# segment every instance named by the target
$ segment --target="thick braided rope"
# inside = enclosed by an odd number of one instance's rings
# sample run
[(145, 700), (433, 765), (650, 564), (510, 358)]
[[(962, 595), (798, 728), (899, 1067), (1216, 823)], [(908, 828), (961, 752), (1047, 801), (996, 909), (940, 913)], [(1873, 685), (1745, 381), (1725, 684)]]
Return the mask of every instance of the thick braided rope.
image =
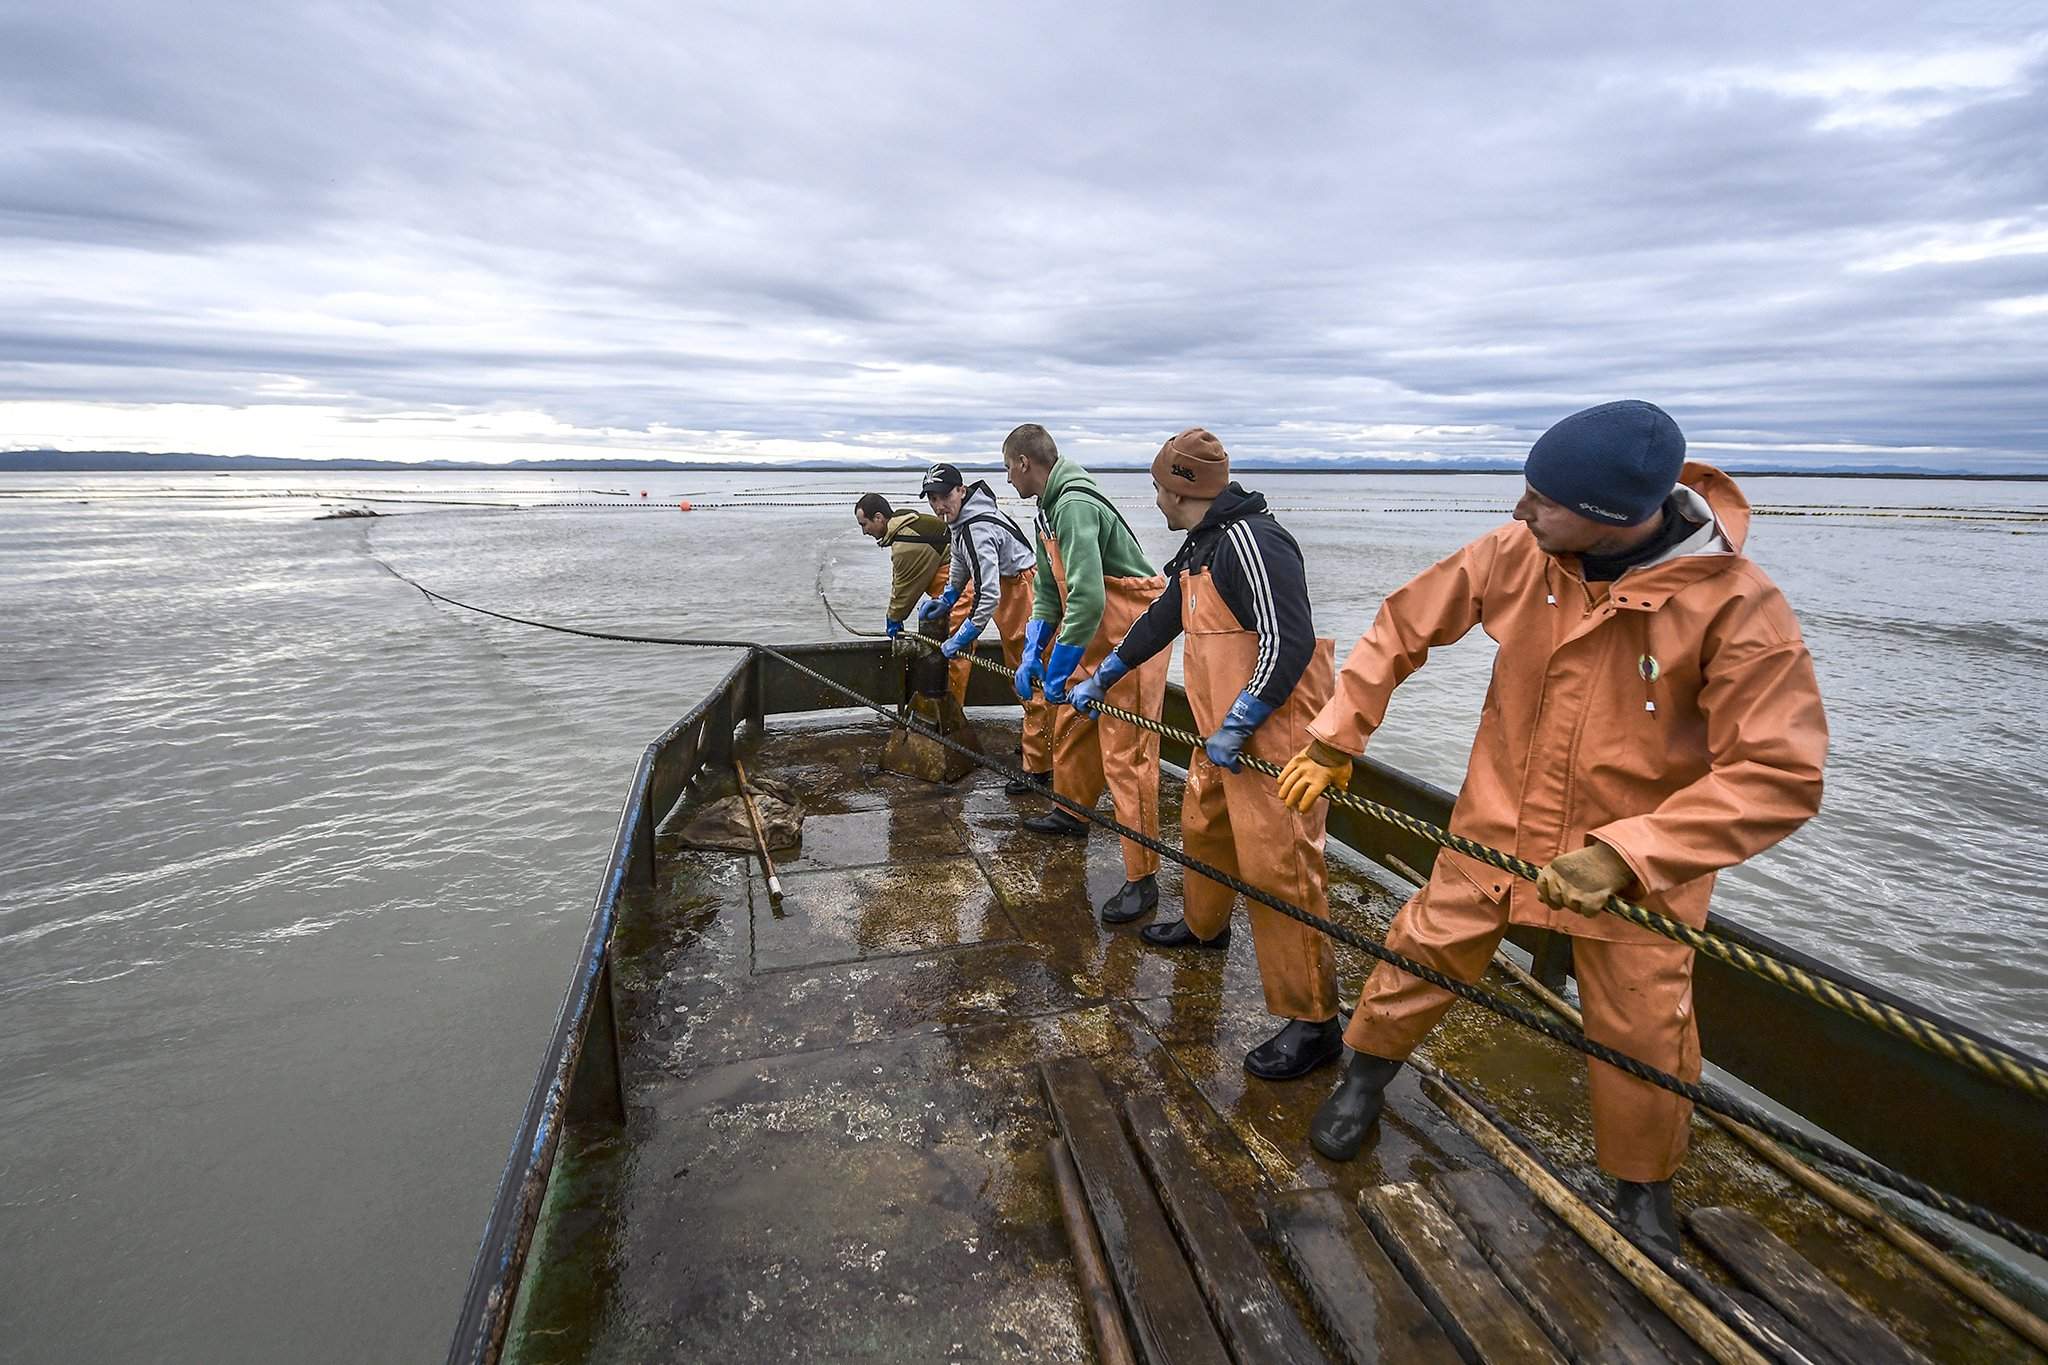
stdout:
[[(1534, 1013), (1492, 992), (1454, 978), (1333, 921), (1307, 911), (1074, 800), (1049, 791), (1044, 795), (1069, 813), (1110, 830), (1287, 917), (1470, 1002), (1711, 1111), (1731, 1117), (1825, 1163), (1989, 1231), (2037, 1255), (2048, 1256), (2048, 1238), (1997, 1213), (1948, 1194), (1831, 1141), (1804, 1132), (1716, 1087), (1688, 1082), (1590, 1038), (1550, 1015)], [(751, 649), (769, 657), (856, 705), (1015, 781), (1025, 773), (948, 737), (909, 712), (898, 712), (764, 644), (753, 642), (621, 634), (568, 627), (479, 608), (426, 588), (387, 565), (383, 567), (430, 599), (510, 623), (583, 638), (641, 644)]]
[[(1535, 1013), (1498, 994), (1460, 980), (1333, 921), (1306, 910), (1077, 801), (1049, 790), (1040, 793), (1066, 811), (1119, 835), (1280, 914), (1481, 1007), (1714, 1112), (1734, 1118), (1824, 1162), (1992, 1232), (2039, 1255), (2048, 1253), (2048, 1238), (1998, 1214), (1948, 1194), (1831, 1141), (1808, 1134), (1718, 1088), (1684, 1080), (1601, 1043), (1549, 1015)], [(846, 699), (1012, 780), (1024, 778), (1022, 770), (963, 745), (912, 715), (899, 713), (766, 645), (754, 648)]]
[[(1949, 1031), (1938, 1022), (1875, 999), (1851, 985), (1720, 937), (1614, 895), (1604, 905), (1604, 911), (1822, 1004), (2008, 1086), (2040, 1098), (2048, 1098), (2048, 1069), (2021, 1055)], [(1526, 880), (1534, 881), (1541, 870), (1533, 863), (1441, 828), (1392, 807), (1331, 787), (1323, 795), (1331, 804), (1362, 814)], [(1093, 708), (1126, 723), (1200, 749), (1202, 737), (1102, 701)], [(1244, 767), (1277, 779), (1280, 767), (1247, 755), (1241, 760)], [(972, 664), (1014, 679), (1017, 671), (994, 661), (970, 655)]]

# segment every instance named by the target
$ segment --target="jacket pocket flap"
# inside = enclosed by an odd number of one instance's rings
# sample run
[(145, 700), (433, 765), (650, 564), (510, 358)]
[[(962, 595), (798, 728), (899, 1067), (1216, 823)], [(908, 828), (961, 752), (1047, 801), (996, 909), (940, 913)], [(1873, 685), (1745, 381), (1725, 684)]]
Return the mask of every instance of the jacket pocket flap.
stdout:
[(1511, 874), (1450, 849), (1441, 849), (1438, 854), (1435, 867), (1446, 868), (1483, 900), (1496, 905), (1509, 894), (1513, 879)]

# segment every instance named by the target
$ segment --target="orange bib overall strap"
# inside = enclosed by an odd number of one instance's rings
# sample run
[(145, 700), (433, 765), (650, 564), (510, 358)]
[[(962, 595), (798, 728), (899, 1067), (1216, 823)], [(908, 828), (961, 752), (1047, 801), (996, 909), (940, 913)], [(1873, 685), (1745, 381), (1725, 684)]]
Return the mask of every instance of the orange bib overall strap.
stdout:
[[(948, 669), (948, 686), (956, 700), (964, 704), (973, 666), (963, 654), (950, 662)], [(974, 605), (975, 587), (969, 583), (951, 610), (948, 619), (949, 634), (956, 632), (970, 616)], [(927, 595), (935, 599), (942, 598), (950, 578), (950, 561), (942, 561), (927, 588)]]
[[(1062, 796), (1092, 807), (1107, 786), (1119, 821), (1153, 838), (1158, 838), (1159, 736), (1103, 714), (1091, 721), (1066, 705), (1053, 707), (1053, 789)], [(1104, 577), (1104, 614), (1070, 681), (1070, 687), (1092, 673), (1165, 587), (1165, 579), (1158, 577)], [(1165, 651), (1126, 675), (1104, 695), (1109, 704), (1156, 720), (1162, 716), (1169, 658)], [(1129, 840), (1121, 841), (1127, 881), (1155, 874), (1160, 861), (1156, 852)], [(1041, 540), (1063, 605), (1069, 590), (1055, 536), (1041, 530)]]
[[(1183, 842), (1187, 852), (1320, 916), (1327, 917), (1326, 868), (1323, 852), (1326, 806), (1319, 802), (1309, 814), (1294, 813), (1279, 801), (1274, 780), (1246, 769), (1235, 773), (1213, 765), (1199, 749), (1192, 755), (1182, 809)], [(1218, 593), (1206, 569), (1181, 574), (1184, 667), (1187, 695), (1201, 733), (1214, 733), (1254, 672), (1260, 644), (1257, 632), (1243, 628)], [(1254, 902), (1248, 909), (1267, 1007), (1277, 1017), (1321, 1022), (1337, 1013), (1335, 960), (1328, 937)], [(1253, 734), (1243, 752), (1281, 765), (1308, 742), (1306, 726), (1328, 700), (1334, 687), (1334, 641), (1319, 637), (1305, 673), (1282, 705)], [(1212, 939), (1228, 925), (1235, 894), (1217, 882), (1191, 872), (1184, 878), (1184, 918), (1191, 932)]]
[[(1020, 667), (1023, 659), (1026, 629), (1032, 616), (1036, 567), (1028, 567), (1017, 574), (1002, 577), (1000, 593), (993, 617), (1006, 665), (1013, 669)], [(1053, 771), (1053, 706), (1034, 690), (1032, 698), (1023, 704), (1024, 713), (1021, 735), (1023, 769), (1036, 775)]]

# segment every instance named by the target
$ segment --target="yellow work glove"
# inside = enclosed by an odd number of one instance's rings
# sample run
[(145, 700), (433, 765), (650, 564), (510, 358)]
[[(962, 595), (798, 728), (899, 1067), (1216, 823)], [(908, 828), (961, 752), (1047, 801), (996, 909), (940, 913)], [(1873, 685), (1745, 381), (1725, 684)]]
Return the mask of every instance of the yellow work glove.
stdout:
[(1352, 757), (1313, 738), (1307, 747), (1285, 765), (1277, 782), (1279, 796), (1284, 804), (1299, 812), (1307, 813), (1329, 788), (1345, 789), (1352, 772)]
[(1600, 913), (1611, 896), (1618, 895), (1633, 882), (1633, 872), (1617, 852), (1605, 843), (1595, 842), (1581, 849), (1561, 855), (1540, 870), (1536, 883), (1538, 895), (1545, 904), (1590, 917)]

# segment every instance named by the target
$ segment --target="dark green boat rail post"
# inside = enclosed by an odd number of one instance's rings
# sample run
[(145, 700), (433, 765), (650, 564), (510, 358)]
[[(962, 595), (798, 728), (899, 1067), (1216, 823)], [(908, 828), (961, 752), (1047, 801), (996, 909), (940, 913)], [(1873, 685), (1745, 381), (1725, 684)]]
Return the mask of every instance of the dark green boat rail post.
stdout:
[[(1695, 959), (1695, 999), (1710, 1060), (1864, 1153), (2023, 1223), (2048, 1228), (2048, 1183), (2039, 1179), (2038, 1154), (2048, 1148), (2048, 1104), (1702, 954)], [(638, 763), (586, 936), (492, 1206), (450, 1349), (450, 1365), (495, 1365), (503, 1346), (532, 1236), (566, 1123), (620, 1123), (624, 1112), (611, 991), (610, 941), (622, 896), (651, 893), (655, 880), (654, 833), (701, 772), (730, 765), (739, 726), (758, 730), (771, 715), (847, 710), (843, 699), (757, 650), (749, 650), (703, 701), (647, 747)], [(879, 641), (782, 647), (789, 658), (871, 698), (903, 696), (904, 668)], [(1329, 811), (1330, 836), (1402, 875), (1430, 872), (1437, 848), (1419, 837), (1336, 806)], [(1454, 796), (1368, 758), (1355, 763), (1351, 791), (1447, 828)], [(1568, 962), (1569, 939), (1516, 925), (1507, 936), (1555, 972)], [(1806, 965), (1814, 960), (1716, 914), (1708, 922), (1716, 933), (1787, 961)], [(977, 669), (966, 700), (969, 706), (1014, 704), (1005, 679)], [(1195, 728), (1183, 690), (1169, 686), (1164, 719), (1181, 729)], [(1895, 992), (1844, 977), (1874, 1000), (1898, 1001)], [(1185, 766), (1188, 749), (1163, 740), (1162, 757)], [(1944, 1020), (1952, 1032), (1983, 1038), (1978, 1031)]]

